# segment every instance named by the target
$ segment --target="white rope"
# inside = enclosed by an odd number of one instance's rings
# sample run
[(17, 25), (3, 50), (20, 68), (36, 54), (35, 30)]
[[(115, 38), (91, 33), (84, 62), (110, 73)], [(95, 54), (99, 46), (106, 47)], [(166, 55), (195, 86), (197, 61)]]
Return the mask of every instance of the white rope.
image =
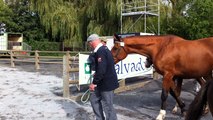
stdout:
[[(89, 88), (86, 92), (85, 91), (81, 97), (81, 102), (85, 104), (86, 103), (87, 103), (90, 97), (91, 92), (90, 92)], [(92, 74), (91, 75), (89, 79), (88, 78), (88, 83), (91, 84), (92, 82), (92, 77), (94, 73)], [(85, 97), (85, 98), (84, 99), (84, 97)]]
[(85, 104), (86, 103), (87, 103), (90, 97), (91, 92), (90, 92), (89, 88), (86, 92), (85, 91), (81, 97), (81, 102)]

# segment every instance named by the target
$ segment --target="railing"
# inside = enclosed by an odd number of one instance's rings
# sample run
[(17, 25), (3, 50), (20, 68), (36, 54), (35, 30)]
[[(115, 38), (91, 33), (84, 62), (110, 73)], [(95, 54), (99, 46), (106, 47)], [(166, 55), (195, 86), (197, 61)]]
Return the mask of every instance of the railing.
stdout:
[[(35, 69), (40, 69), (40, 64), (63, 64), (63, 55), (68, 54), (73, 55), (73, 56), (79, 53), (79, 51), (72, 51), (74, 52), (68, 51), (41, 51), (35, 50), (37, 51), (15, 50), (0, 50), (0, 61), (6, 61), (10, 62), (11, 66), (11, 67), (15, 67), (17, 62), (21, 62), (34, 63), (35, 65)], [(84, 51), (80, 53), (89, 53)]]

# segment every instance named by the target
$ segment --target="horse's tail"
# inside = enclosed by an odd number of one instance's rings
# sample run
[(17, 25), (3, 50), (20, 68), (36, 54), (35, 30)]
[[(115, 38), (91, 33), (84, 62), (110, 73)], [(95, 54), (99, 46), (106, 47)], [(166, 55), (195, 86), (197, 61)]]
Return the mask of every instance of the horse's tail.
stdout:
[(185, 120), (198, 120), (201, 116), (203, 112), (204, 108), (205, 109), (207, 102), (207, 92), (209, 84), (213, 81), (211, 80), (210, 80), (206, 82), (206, 84), (201, 87), (201, 89), (196, 96), (190, 105), (188, 110), (187, 113)]

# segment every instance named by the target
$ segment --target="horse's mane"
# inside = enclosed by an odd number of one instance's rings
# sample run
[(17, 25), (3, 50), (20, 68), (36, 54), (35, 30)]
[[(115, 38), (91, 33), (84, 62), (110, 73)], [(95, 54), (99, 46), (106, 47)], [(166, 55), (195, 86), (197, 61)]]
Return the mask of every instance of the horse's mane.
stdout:
[[(171, 34), (167, 35), (148, 35), (134, 36), (128, 36), (122, 39), (128, 38), (126, 39), (131, 38), (142, 38), (140, 37), (145, 38), (156, 38), (157, 37), (161, 38), (166, 37), (171, 39), (174, 38), (184, 39), (180, 37), (175, 35), (169, 35)], [(167, 40), (168, 40), (168, 39), (167, 38)]]
[[(146, 36), (142, 35), (144, 36), (129, 36), (125, 38), (123, 38), (123, 41), (130, 39), (139, 41), (138, 39), (145, 39), (146, 42), (147, 40), (146, 46), (147, 46), (151, 45), (156, 44), (156, 40), (158, 43), (158, 47), (159, 51), (163, 51), (169, 44), (169, 46), (174, 45), (178, 42), (183, 41), (184, 41), (186, 40), (178, 36), (174, 35), (144, 35)], [(140, 45), (140, 42), (131, 42), (131, 45), (128, 46)], [(145, 44), (142, 41), (141, 45)]]
[(178, 36), (174, 35), (144, 35), (142, 36), (128, 36), (124, 38), (122, 38), (123, 40), (127, 39), (131, 39), (135, 40), (133, 39), (134, 37), (136, 41), (136, 39), (144, 39), (142, 38), (146, 39), (147, 42), (151, 42), (150, 41), (158, 39), (158, 40), (162, 40), (163, 44), (165, 45), (169, 43), (173, 43), (175, 39), (176, 41), (179, 40), (177, 41), (182, 40), (186, 40)]

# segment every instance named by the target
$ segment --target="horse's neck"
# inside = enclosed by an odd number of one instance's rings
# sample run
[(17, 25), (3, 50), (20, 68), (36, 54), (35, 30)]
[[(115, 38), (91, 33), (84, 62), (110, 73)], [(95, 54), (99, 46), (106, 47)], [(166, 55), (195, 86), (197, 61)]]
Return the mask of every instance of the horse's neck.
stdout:
[(143, 42), (144, 38), (143, 40), (136, 40), (130, 43), (131, 42), (126, 42), (125, 47), (126, 45), (125, 49), (126, 48), (129, 54), (134, 53), (143, 55), (149, 57), (153, 58), (154, 57), (155, 57), (159, 50), (162, 46), (162, 40), (160, 39), (145, 39), (146, 42)]

